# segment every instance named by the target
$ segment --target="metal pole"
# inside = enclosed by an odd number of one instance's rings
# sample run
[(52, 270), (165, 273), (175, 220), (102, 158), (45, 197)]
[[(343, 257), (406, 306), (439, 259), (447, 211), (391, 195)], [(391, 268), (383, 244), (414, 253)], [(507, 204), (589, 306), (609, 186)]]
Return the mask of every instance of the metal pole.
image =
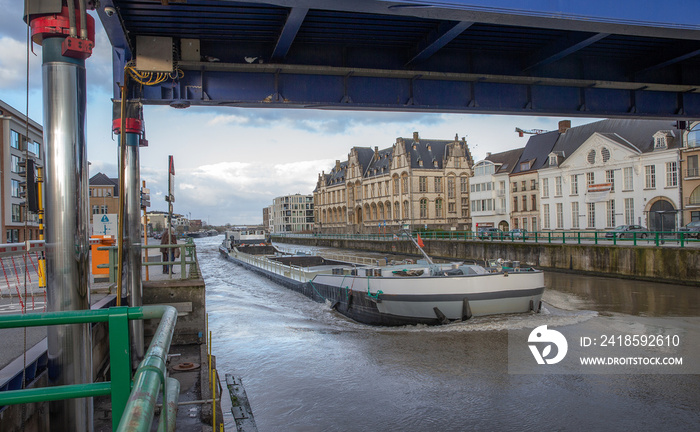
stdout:
[[(127, 255), (123, 269), (123, 279), (126, 283), (126, 289), (129, 305), (133, 307), (142, 306), (142, 295), (143, 291), (141, 279), (141, 248), (140, 187), (139, 156), (139, 135), (134, 133), (126, 133), (126, 142), (125, 177), (125, 190), (124, 203), (126, 251)], [(135, 368), (144, 356), (144, 344), (143, 321), (134, 320), (129, 323), (132, 343), (132, 363)]]
[[(46, 219), (47, 302), (49, 311), (83, 310), (90, 309), (89, 274), (89, 256), (88, 166), (86, 154), (86, 83), (85, 60), (62, 56), (62, 37), (44, 39), (42, 54), (44, 133), (46, 156), (45, 179)], [(92, 383), (92, 343), (91, 326), (86, 323), (48, 327), (49, 384), (55, 385)], [(51, 426), (52, 430), (91, 431), (93, 427), (93, 398), (82, 398), (51, 402), (50, 406)]]

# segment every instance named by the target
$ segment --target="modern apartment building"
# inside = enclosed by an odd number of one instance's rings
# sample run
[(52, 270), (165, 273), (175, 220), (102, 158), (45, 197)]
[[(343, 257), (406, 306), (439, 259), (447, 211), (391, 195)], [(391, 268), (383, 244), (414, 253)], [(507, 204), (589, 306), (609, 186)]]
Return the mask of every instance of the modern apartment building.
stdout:
[(352, 147), (346, 161), (338, 161), (328, 174), (322, 172), (319, 176), (314, 194), (316, 231), (330, 233), (369, 233), (386, 232), (387, 228), (393, 231), (405, 225), (415, 228), (442, 229), (471, 229), (469, 194), (469, 179), (472, 174), (473, 161), (466, 141), (457, 137), (453, 140), (422, 139), (416, 131), (411, 138), (397, 138), (393, 146), (381, 150), (377, 147)]
[(28, 159), (32, 159), (37, 167), (43, 167), (44, 163), (43, 142), (43, 127), (4, 102), (0, 100), (0, 160), (2, 164), (2, 173), (0, 177), (0, 222), (4, 236), (4, 242), (11, 243), (21, 242), (28, 240), (38, 239), (39, 235), (38, 216), (34, 213), (27, 211), (25, 191), (27, 168), (26, 163)]
[(314, 198), (312, 194), (306, 195), (296, 194), (278, 197), (273, 200), (272, 213), (273, 233), (298, 232), (296, 233), (312, 232), (314, 225)]

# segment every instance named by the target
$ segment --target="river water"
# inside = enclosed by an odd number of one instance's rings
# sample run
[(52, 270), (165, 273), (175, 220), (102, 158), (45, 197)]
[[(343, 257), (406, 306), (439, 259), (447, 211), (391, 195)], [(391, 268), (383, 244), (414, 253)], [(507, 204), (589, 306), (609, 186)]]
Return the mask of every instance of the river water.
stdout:
[[(517, 375), (508, 373), (508, 330), (541, 326), (577, 328), (600, 318), (616, 324), (660, 316), (672, 321), (700, 316), (700, 288), (548, 272), (543, 314), (473, 318), (468, 322), (436, 327), (418, 326), (383, 328), (360, 325), (301, 295), (277, 285), (220, 257), (217, 249), (222, 237), (196, 239), (198, 256), (206, 284), (209, 323), (219, 373), (229, 373), (242, 377), (260, 431), (482, 431), (619, 430), (679, 431), (696, 430), (700, 424), (700, 375), (620, 374)], [(224, 400), (226, 430), (235, 430), (228, 400)]]

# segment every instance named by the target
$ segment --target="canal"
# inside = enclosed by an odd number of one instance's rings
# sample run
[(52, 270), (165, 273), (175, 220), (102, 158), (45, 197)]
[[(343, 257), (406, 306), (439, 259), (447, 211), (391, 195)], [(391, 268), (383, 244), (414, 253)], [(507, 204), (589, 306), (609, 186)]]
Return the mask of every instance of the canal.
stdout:
[[(470, 321), (437, 327), (419, 326), (380, 328), (357, 324), (332, 311), (327, 305), (316, 303), (223, 259), (217, 252), (222, 236), (197, 239), (198, 255), (207, 289), (207, 306), (218, 370), (242, 377), (260, 431), (316, 431), (613, 430), (695, 430), (700, 422), (700, 375), (656, 374), (545, 374), (529, 375), (508, 373), (508, 331), (544, 325), (580, 332), (598, 320), (606, 326), (635, 326), (638, 321), (662, 318), (671, 332), (676, 325), (693, 331), (684, 333), (685, 342), (699, 345), (696, 317), (700, 316), (700, 288), (558, 273), (546, 275), (545, 305), (542, 314), (474, 318)], [(227, 430), (235, 430), (228, 401), (224, 401)]]

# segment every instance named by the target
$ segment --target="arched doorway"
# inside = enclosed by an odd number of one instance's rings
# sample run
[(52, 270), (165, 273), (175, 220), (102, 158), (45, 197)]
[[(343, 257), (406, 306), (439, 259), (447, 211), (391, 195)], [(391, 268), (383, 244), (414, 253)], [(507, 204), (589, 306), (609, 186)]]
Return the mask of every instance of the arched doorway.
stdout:
[(500, 223), (499, 221), (498, 227), (501, 231), (505, 232), (509, 231), (509, 225), (507, 221), (503, 220)]
[(652, 204), (648, 212), (648, 229), (651, 231), (662, 231), (666, 232), (671, 231), (676, 231), (676, 215), (677, 211), (674, 207), (672, 203), (664, 199), (660, 199)]

